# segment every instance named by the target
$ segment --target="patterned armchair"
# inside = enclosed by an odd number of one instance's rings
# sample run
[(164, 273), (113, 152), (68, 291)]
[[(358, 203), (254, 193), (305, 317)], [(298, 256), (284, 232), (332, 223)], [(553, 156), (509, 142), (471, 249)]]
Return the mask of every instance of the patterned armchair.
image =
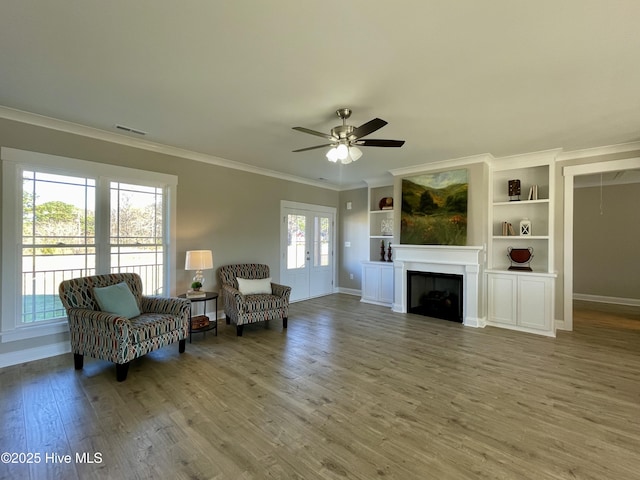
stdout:
[[(130, 361), (147, 353), (178, 341), (180, 354), (184, 352), (189, 331), (189, 321), (190, 301), (185, 299), (142, 296), (141, 277), (134, 273), (121, 273), (86, 277), (63, 281), (59, 287), (59, 295), (68, 317), (71, 347), (74, 358), (75, 369), (82, 369), (84, 355), (114, 362), (116, 366), (117, 381), (125, 381)], [(118, 284), (125, 281), (136, 301), (141, 314), (130, 319), (100, 310), (93, 289)]]
[(271, 293), (247, 294), (242, 294), (239, 289), (238, 278), (251, 280), (266, 279), (270, 277), (268, 265), (260, 264), (237, 264), (220, 267), (221, 288), (222, 298), (227, 324), (233, 322), (236, 326), (237, 336), (242, 336), (243, 326), (247, 324), (277, 319), (283, 319), (283, 328), (287, 328), (288, 311), (291, 288), (271, 282)]

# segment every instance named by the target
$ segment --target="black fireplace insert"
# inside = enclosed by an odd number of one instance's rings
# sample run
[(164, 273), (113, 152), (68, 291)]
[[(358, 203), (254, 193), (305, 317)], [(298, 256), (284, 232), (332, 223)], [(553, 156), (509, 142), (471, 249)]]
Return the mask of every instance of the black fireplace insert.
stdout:
[(407, 312), (411, 313), (453, 321), (462, 323), (463, 319), (462, 303), (463, 295), (463, 275), (416, 271), (407, 271)]

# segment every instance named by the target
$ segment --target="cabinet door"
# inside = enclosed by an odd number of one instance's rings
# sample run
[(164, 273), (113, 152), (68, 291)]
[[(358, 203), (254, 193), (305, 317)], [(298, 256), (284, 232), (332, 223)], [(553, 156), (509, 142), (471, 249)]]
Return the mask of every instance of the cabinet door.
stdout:
[(513, 325), (517, 325), (517, 306), (516, 302), (517, 286), (517, 277), (512, 275), (488, 274), (488, 310), (489, 320), (493, 322)]
[(522, 275), (518, 281), (518, 308), (519, 326), (541, 330), (551, 330), (551, 322), (553, 301), (552, 296), (552, 281), (548, 278)]
[(380, 276), (380, 285), (379, 300), (384, 303), (392, 304), (394, 299), (394, 272), (392, 267), (388, 267), (384, 266), (386, 267), (381, 267)]
[(362, 288), (362, 296), (363, 300), (378, 301), (378, 294), (380, 287), (380, 267), (373, 265), (363, 265)]

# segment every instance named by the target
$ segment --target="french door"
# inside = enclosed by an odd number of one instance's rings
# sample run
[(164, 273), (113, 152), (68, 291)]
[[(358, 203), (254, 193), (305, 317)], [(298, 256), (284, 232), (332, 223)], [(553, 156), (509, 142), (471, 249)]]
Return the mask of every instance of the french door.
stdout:
[(281, 239), (281, 283), (292, 287), (290, 301), (297, 301), (333, 293), (333, 287), (335, 267), (334, 256), (335, 228), (335, 208), (289, 202), (283, 201), (281, 205), (282, 218)]

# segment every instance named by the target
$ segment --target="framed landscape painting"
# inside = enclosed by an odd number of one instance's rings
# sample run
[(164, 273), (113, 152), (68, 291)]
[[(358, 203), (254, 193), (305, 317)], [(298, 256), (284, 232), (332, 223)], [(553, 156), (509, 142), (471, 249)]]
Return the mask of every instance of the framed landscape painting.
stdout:
[(402, 179), (402, 199), (400, 244), (431, 245), (466, 245), (467, 231), (467, 214), (468, 182), (466, 169), (459, 169), (450, 171), (413, 176)]

